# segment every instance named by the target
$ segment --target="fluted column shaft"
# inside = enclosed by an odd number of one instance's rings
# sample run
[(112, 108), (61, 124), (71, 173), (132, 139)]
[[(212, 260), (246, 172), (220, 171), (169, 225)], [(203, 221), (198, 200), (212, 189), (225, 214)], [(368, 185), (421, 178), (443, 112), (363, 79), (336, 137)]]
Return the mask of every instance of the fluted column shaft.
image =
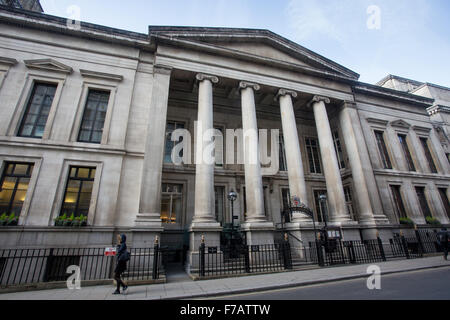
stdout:
[[(292, 99), (296, 97), (297, 93), (293, 91), (283, 89), (279, 89), (277, 96), (279, 100), (283, 134), (288, 174), (289, 186), (291, 196), (298, 196), (302, 202), (308, 206), (306, 186), (298, 136), (297, 128), (293, 106)], [(305, 215), (299, 212), (294, 212), (293, 217), (293, 222), (308, 222), (312, 220)]]
[(262, 222), (266, 221), (264, 206), (263, 188), (260, 161), (258, 138), (258, 131), (254, 95), (254, 91), (259, 90), (259, 85), (246, 82), (240, 82), (239, 86), (241, 93), (241, 99), (242, 119), (244, 142), (244, 163), (245, 175), (246, 195), (247, 213), (246, 222)]
[(214, 76), (202, 74), (197, 74), (196, 78), (199, 82), (197, 131), (196, 142), (196, 164), (195, 187), (195, 208), (193, 220), (194, 223), (203, 223), (216, 222), (215, 217), (214, 172), (214, 163), (213, 159), (209, 159), (205, 153), (205, 150), (209, 144), (213, 143), (212, 136), (206, 132), (213, 130), (213, 83), (218, 83), (218, 78)]
[(326, 109), (325, 103), (330, 103), (329, 99), (325, 97), (315, 96), (310, 103), (313, 108), (315, 120), (319, 141), (321, 157), (326, 181), (328, 204), (328, 218), (330, 222), (335, 222), (339, 223), (346, 222), (351, 220), (346, 208), (345, 201), (344, 191), (336, 154), (332, 135)]

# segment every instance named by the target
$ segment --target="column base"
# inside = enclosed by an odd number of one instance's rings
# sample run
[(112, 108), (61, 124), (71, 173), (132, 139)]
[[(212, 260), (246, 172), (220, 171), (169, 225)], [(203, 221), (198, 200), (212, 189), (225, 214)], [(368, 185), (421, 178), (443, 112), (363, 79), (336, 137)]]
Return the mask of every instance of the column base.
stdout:
[(187, 252), (186, 271), (189, 274), (194, 273), (198, 273), (199, 267), (199, 250), (202, 240), (202, 236), (204, 236), (206, 251), (208, 247), (217, 247), (220, 251), (220, 235), (222, 228), (219, 223), (215, 222), (210, 223), (198, 222), (193, 222), (189, 229), (190, 234), (189, 237), (189, 251)]
[(160, 217), (160, 213), (138, 213), (136, 216), (135, 223), (135, 227), (139, 227), (162, 228), (161, 218)]
[(257, 245), (270, 244), (274, 244), (274, 232), (275, 228), (273, 222), (246, 222), (241, 225), (241, 229), (246, 233), (246, 237), (247, 245)]

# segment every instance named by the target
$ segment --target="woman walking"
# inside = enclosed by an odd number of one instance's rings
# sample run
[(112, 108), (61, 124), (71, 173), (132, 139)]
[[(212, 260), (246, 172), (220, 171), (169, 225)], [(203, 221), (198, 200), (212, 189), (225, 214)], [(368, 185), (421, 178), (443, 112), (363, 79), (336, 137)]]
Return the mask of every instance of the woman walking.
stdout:
[(120, 286), (122, 286), (124, 292), (128, 287), (121, 279), (121, 274), (126, 270), (127, 266), (126, 267), (127, 258), (128, 252), (127, 254), (126, 238), (125, 234), (120, 234), (122, 235), (118, 235), (118, 242), (116, 254), (117, 260), (116, 266), (114, 272), (115, 273), (114, 278), (116, 282), (117, 286), (116, 291), (112, 294), (120, 294)]

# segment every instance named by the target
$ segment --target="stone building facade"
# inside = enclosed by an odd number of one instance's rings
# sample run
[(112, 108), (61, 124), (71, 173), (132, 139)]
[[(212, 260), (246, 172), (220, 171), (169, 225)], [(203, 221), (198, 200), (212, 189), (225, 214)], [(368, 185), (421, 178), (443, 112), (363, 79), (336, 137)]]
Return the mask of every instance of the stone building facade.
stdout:
[[(273, 243), (282, 222), (281, 212), (288, 207), (291, 196), (296, 196), (313, 210), (315, 223), (339, 226), (345, 239), (373, 238), (378, 231), (385, 240), (400, 229), (400, 218), (408, 218), (423, 226), (428, 215), (448, 225), (450, 215), (448, 202), (450, 175), (447, 133), (447, 106), (432, 95), (423, 94), (418, 84), (416, 92), (359, 82), (359, 74), (267, 30), (185, 27), (150, 27), (147, 35), (85, 23), (70, 25), (64, 18), (0, 7), (0, 171), (1, 176), (0, 213), (18, 215), (18, 225), (0, 227), (0, 247), (95, 247), (112, 245), (118, 232), (125, 232), (132, 246), (152, 246), (156, 235), (161, 238), (161, 244), (174, 248), (187, 246), (192, 260), (203, 235), (209, 245), (218, 245), (223, 224), (232, 222), (230, 202), (226, 195), (233, 190), (238, 195), (233, 207), (236, 223), (246, 233), (248, 244)], [(230, 162), (174, 164), (170, 156), (175, 143), (170, 138), (175, 129), (186, 129), (191, 135), (192, 157), (207, 142), (196, 138), (198, 121), (207, 129), (279, 130), (278, 170), (268, 173), (265, 165)], [(296, 212), (290, 221), (283, 224), (284, 229), (304, 243), (314, 237), (311, 218)], [(87, 216), (87, 227), (57, 226), (58, 216)], [(224, 134), (219, 156), (233, 158), (239, 147), (224, 148), (236, 138)], [(260, 155), (261, 144), (255, 136), (244, 142), (253, 155)], [(326, 206), (319, 206), (320, 194), (327, 194)], [(295, 248), (302, 242), (292, 240)]]

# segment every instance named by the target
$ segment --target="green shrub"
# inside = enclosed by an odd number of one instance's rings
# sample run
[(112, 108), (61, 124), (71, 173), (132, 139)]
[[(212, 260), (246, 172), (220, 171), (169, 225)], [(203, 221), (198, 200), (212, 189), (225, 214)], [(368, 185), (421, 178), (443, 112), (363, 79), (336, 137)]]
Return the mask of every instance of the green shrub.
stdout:
[(426, 219), (427, 224), (434, 225), (441, 225), (441, 224), (439, 220), (433, 217), (427, 216)]
[(414, 223), (410, 218), (406, 217), (407, 218), (403, 217), (399, 219), (400, 224), (408, 225), (412, 225), (410, 226), (414, 225)]

